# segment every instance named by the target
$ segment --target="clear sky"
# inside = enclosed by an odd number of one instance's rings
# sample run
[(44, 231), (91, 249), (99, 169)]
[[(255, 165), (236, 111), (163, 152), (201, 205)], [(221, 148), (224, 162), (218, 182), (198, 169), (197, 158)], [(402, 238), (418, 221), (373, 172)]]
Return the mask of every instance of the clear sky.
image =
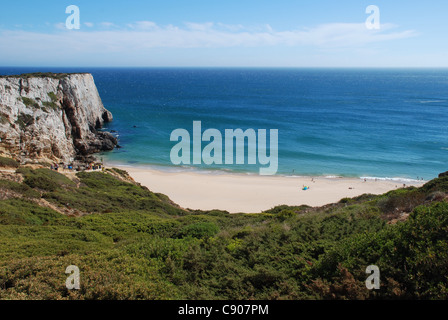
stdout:
[[(413, 0), (270, 0), (148, 0), (108, 0), (82, 1), (48, 0), (42, 1), (22, 0), (18, 1), (2, 1), (0, 12), (0, 66), (186, 66), (315, 67), (448, 67), (448, 0), (419, 1)], [(80, 29), (67, 30), (66, 21), (70, 14), (65, 13), (68, 5), (76, 5), (80, 11)], [(370, 14), (365, 13), (368, 5), (376, 5), (380, 11), (380, 29), (368, 29), (365, 23)]]

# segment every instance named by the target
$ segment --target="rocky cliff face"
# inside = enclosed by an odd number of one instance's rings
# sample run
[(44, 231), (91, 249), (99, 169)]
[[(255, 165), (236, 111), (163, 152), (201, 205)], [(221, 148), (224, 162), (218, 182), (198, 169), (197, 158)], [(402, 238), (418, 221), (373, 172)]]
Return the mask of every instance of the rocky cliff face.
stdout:
[(91, 74), (32, 74), (17, 76), (4, 76), (0, 78), (0, 151), (9, 155), (23, 162), (34, 160), (45, 160), (69, 163), (76, 159), (80, 160), (90, 154), (106, 150), (112, 150), (118, 141), (109, 133), (98, 131), (104, 123), (112, 120), (112, 114), (104, 108)]

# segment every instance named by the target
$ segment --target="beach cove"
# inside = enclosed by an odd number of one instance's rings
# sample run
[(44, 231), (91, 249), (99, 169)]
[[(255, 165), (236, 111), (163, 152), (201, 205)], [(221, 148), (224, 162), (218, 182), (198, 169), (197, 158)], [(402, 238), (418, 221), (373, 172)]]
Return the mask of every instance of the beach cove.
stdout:
[[(115, 164), (111, 166), (127, 171), (135, 181), (147, 187), (153, 192), (165, 194), (173, 201), (182, 207), (190, 209), (211, 210), (216, 209), (225, 210), (231, 213), (258, 213), (283, 204), (292, 206), (299, 205), (320, 206), (337, 202), (346, 197), (355, 197), (367, 193), (380, 194), (406, 186), (422, 186), (427, 181), (372, 179), (337, 177), (316, 177), (294, 176), (264, 176), (245, 174), (202, 171), (176, 171), (158, 170), (150, 167), (122, 166)], [(303, 190), (304, 185), (310, 189)]]

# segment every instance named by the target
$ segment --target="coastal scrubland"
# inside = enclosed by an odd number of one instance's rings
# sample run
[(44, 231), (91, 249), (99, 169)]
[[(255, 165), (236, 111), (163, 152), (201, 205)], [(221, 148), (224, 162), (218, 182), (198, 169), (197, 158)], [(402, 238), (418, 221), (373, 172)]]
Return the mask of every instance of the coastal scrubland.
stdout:
[[(434, 179), (419, 188), (413, 187), (394, 190), (382, 195), (365, 194), (355, 198), (345, 198), (336, 203), (320, 207), (298, 206), (278, 206), (262, 213), (234, 214), (218, 210), (204, 211), (181, 208), (164, 195), (155, 193), (133, 181), (125, 171), (111, 168), (101, 172), (82, 172), (65, 175), (46, 168), (30, 168), (0, 157), (0, 299), (446, 299), (448, 295), (448, 176)], [(365, 282), (368, 276), (365, 271), (370, 264), (380, 268), (381, 286), (379, 290), (367, 290)], [(70, 264), (80, 268), (80, 290), (68, 290), (64, 284), (68, 276), (65, 271)]]

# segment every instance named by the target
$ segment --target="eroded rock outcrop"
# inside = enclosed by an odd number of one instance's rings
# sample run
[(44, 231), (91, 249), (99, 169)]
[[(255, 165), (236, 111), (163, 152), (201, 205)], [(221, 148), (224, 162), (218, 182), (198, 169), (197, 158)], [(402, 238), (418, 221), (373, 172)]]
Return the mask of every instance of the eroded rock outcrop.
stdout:
[(67, 163), (72, 162), (75, 158), (80, 159), (94, 153), (113, 149), (117, 143), (116, 137), (107, 132), (98, 131), (105, 122), (112, 121), (112, 115), (103, 105), (91, 74), (29, 74), (18, 76), (0, 76), (0, 151), (22, 162), (39, 160), (60, 161)]

